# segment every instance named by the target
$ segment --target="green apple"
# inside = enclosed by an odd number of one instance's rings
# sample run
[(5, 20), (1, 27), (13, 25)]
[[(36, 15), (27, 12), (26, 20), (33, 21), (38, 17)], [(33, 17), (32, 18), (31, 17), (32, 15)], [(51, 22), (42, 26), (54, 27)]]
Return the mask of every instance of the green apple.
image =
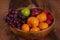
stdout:
[(24, 7), (21, 11), (22, 15), (25, 16), (29, 16), (30, 14), (30, 9), (26, 7), (25, 9)]

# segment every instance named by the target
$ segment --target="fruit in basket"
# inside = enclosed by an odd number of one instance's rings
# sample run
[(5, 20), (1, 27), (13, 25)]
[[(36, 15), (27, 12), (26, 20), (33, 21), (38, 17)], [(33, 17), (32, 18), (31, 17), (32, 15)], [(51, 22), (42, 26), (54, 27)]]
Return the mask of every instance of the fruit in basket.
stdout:
[(48, 14), (48, 10), (43, 10), (44, 13)]
[(46, 22), (47, 23), (50, 25), (52, 22), (52, 21), (48, 19)]
[(24, 16), (20, 14), (18, 18), (21, 20), (20, 23), (26, 23), (28, 17)]
[(39, 20), (35, 17), (29, 17), (27, 21), (27, 23), (30, 27), (34, 27), (38, 26), (39, 22)]
[(25, 16), (29, 16), (30, 14), (30, 9), (28, 8), (23, 8), (21, 11), (22, 15)]
[(43, 22), (39, 24), (39, 28), (41, 29), (45, 29), (48, 28), (49, 24), (48, 26), (48, 23), (45, 23)]
[(30, 29), (30, 32), (37, 32), (41, 30), (37, 27), (34, 27)]
[(28, 30), (30, 29), (28, 24), (23, 24), (21, 29), (26, 32), (30, 31)]
[(47, 16), (43, 11), (41, 14), (37, 15), (37, 20), (38, 18), (39, 22), (42, 22), (47, 20)]
[(51, 25), (53, 20), (54, 20), (52, 15), (50, 13), (47, 15), (47, 19), (46, 22), (50, 25)]
[(53, 18), (54, 17), (50, 14), (48, 14), (47, 17), (47, 19), (52, 20)]
[(40, 10), (35, 9), (37, 8), (32, 8), (31, 11), (31, 16), (38, 16), (36, 15), (40, 14)]
[(15, 27), (26, 32), (31, 31), (31, 32), (40, 31), (42, 29), (43, 30), (47, 28), (49, 27), (47, 26), (50, 26), (53, 22), (54, 21), (53, 16), (47, 11), (49, 10), (45, 10), (34, 8), (28, 9), (30, 8), (22, 8), (21, 10), (17, 11), (14, 9), (10, 10), (9, 13), (5, 18), (5, 20), (10, 26)]
[(19, 15), (19, 17), (18, 17), (20, 21), (20, 23), (24, 24), (25, 22), (26, 24), (27, 17), (25, 16)]

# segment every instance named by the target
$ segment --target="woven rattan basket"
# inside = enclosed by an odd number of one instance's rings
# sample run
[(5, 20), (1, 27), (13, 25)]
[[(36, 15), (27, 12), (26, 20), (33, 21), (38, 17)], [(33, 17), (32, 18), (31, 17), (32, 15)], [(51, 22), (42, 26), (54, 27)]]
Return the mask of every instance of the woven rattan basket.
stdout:
[[(25, 32), (19, 29), (11, 27), (10, 28), (13, 33), (19, 36), (26, 38), (33, 38), (33, 39), (45, 37), (48, 33), (54, 29), (55, 18), (53, 14), (51, 14), (54, 18), (54, 20), (51, 26), (44, 30), (37, 32)], [(16, 9), (19, 10), (21, 9)]]

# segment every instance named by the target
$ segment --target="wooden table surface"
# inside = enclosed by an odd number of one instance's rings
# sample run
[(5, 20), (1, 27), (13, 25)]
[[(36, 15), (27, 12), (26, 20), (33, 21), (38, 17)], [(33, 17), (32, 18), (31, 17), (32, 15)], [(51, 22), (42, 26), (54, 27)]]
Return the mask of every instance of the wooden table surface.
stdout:
[[(28, 6), (31, 2), (27, 0), (23, 1), (25, 0), (12, 0), (10, 3), (10, 0), (0, 0), (0, 40), (26, 40), (24, 38), (18, 37), (11, 32), (8, 25), (4, 22), (3, 17), (8, 14), (8, 9), (11, 8), (15, 8)], [(43, 8), (50, 10), (54, 15), (56, 19), (55, 26), (54, 25), (55, 29), (51, 32), (50, 33), (47, 37), (46, 37), (43, 39), (41, 40), (60, 40), (60, 0), (33, 0), (32, 3), (37, 6)], [(37, 39), (40, 40), (42, 39)], [(20, 3), (20, 4), (19, 5), (19, 3)]]

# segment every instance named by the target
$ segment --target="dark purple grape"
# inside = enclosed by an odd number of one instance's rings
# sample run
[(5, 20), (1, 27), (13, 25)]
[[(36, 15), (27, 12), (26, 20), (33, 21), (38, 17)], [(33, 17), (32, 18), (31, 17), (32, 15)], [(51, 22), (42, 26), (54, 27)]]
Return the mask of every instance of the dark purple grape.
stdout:
[(12, 25), (12, 22), (10, 22), (9, 25)]
[(18, 27), (19, 29), (20, 23), (19, 22), (20, 20), (19, 19), (15, 19), (13, 22), (13, 23), (17, 29)]
[(21, 21), (17, 18), (14, 18), (14, 21)]
[(18, 13), (15, 9), (15, 14), (19, 14)]
[(7, 17), (6, 20), (9, 21), (10, 19), (11, 18)]
[(22, 16), (23, 15), (19, 14), (18, 18), (21, 18)]
[(22, 25), (23, 24), (27, 22), (25, 20), (21, 20)]
[(15, 13), (14, 18), (17, 18), (18, 15), (16, 14)]
[(17, 28), (21, 28), (21, 24), (19, 24), (21, 23), (17, 24)]
[(14, 14), (15, 12), (14, 8), (13, 10), (12, 8), (9, 12), (9, 14)]
[(21, 22), (21, 19), (18, 19), (18, 22)]
[(4, 16), (3, 20), (4, 18), (5, 22), (7, 20), (7, 16)]
[(20, 27), (21, 25), (22, 24), (18, 24), (17, 27)]
[(18, 20), (14, 20), (13, 24), (14, 22), (14, 25), (16, 25), (20, 22)]
[(6, 20), (8, 20), (6, 19), (10, 16), (9, 15), (8, 13), (6, 16), (5, 15), (3, 19)]
[(10, 12), (9, 10), (9, 14), (14, 15), (19, 13), (15, 10), (13, 9), (12, 8)]
[(6, 15), (8, 16), (4, 17), (4, 21), (5, 19), (6, 21), (9, 25), (13, 27), (20, 28), (22, 24), (26, 23), (28, 17), (24, 16), (23, 17), (20, 11), (19, 14), (16, 10), (12, 9), (8, 12), (10, 13)]
[(12, 18), (11, 20), (10, 18), (8, 21), (7, 19), (8, 24), (12, 24), (13, 22)]
[(14, 17), (11, 13), (9, 16), (9, 17), (13, 18)]
[(11, 17), (10, 22), (14, 22), (14, 19), (12, 18)]
[(15, 13), (15, 10), (12, 10), (11, 13)]
[(22, 16), (21, 19), (24, 20), (27, 18), (24, 16)]
[(17, 21), (13, 21), (15, 22), (12, 24), (14, 24), (16, 28), (20, 28), (21, 24)]
[(14, 20), (14, 23), (18, 24), (17, 23), (19, 22)]

